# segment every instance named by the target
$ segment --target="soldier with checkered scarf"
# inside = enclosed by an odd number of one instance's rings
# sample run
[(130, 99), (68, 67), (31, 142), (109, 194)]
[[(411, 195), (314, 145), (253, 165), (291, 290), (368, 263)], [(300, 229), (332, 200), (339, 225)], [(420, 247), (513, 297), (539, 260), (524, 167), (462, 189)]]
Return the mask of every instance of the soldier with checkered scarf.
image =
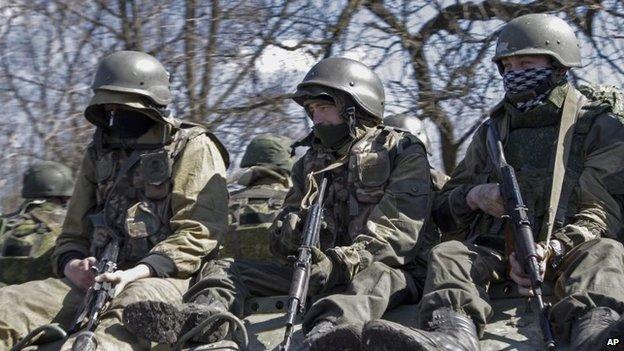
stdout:
[[(416, 317), (418, 328), (411, 328), (385, 321), (373, 321), (366, 324), (363, 333), (363, 350), (477, 350), (485, 324), (492, 315), (487, 289), (491, 283), (511, 278), (517, 285), (519, 293), (531, 296), (530, 281), (517, 261), (514, 250), (505, 239), (504, 209), (495, 168), (487, 153), (486, 138), (488, 127), (498, 128), (508, 163), (514, 168), (535, 236), (542, 274), (555, 285), (555, 301), (549, 315), (557, 341), (570, 344), (570, 350), (588, 350), (606, 346), (606, 340), (621, 336), (624, 328), (624, 246), (615, 239), (622, 222), (622, 214), (613, 193), (604, 180), (622, 170), (624, 163), (624, 127), (613, 115), (610, 107), (600, 101), (585, 101), (566, 78), (567, 70), (581, 65), (580, 45), (570, 25), (555, 16), (543, 14), (531, 14), (516, 18), (505, 25), (500, 32), (494, 60), (502, 77), (505, 90), (505, 97), (493, 110), (489, 120), (477, 130), (463, 161), (459, 164), (442, 190), (434, 206), (434, 217), (443, 234), (442, 243), (431, 250), (424, 292)], [(559, 201), (551, 205), (549, 197), (556, 159), (558, 134), (564, 115), (574, 117), (570, 130), (571, 141)], [(549, 206), (554, 208), (554, 227), (550, 241), (538, 241), (550, 232)], [(563, 114), (565, 102), (574, 101), (572, 112)]]

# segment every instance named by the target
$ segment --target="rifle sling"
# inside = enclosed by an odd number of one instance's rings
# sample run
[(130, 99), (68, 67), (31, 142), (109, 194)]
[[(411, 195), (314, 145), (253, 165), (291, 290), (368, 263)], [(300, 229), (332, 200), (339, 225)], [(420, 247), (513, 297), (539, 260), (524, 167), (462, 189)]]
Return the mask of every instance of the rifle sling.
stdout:
[(565, 177), (566, 167), (570, 152), (574, 129), (573, 128), (579, 115), (579, 112), (584, 103), (584, 98), (570, 85), (567, 94), (564, 103), (557, 141), (552, 180), (547, 217), (547, 224), (545, 233), (542, 229), (539, 235), (539, 241), (549, 242), (554, 227), (555, 221), (563, 223), (567, 207), (567, 201), (560, 201), (561, 197), (563, 181)]

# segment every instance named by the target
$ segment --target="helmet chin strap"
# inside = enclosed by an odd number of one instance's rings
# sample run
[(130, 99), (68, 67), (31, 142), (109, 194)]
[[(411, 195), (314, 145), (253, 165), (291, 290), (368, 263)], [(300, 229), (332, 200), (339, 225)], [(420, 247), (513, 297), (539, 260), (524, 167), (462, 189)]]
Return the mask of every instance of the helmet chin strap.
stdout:
[(355, 108), (354, 106), (350, 106), (346, 108), (345, 107), (345, 112), (343, 113), (343, 117), (346, 121), (348, 125), (349, 129), (349, 134), (352, 140), (356, 138), (356, 121)]
[(108, 127), (111, 128), (113, 127), (114, 123), (115, 113), (115, 109), (113, 109), (109, 111), (109, 116)]

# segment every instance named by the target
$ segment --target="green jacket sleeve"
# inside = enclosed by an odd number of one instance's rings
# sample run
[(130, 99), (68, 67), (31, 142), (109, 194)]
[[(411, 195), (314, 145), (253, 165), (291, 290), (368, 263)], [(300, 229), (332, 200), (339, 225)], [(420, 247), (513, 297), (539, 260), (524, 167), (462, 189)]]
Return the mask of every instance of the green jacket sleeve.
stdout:
[(93, 161), (90, 156), (90, 152), (86, 152), (79, 171), (77, 177), (73, 194), (68, 206), (68, 210), (62, 228), (62, 232), (57, 239), (52, 257), (52, 262), (54, 271), (57, 276), (62, 276), (62, 272), (59, 272), (60, 266), (63, 256), (71, 252), (74, 252), (82, 257), (90, 256), (90, 247), (92, 227), (86, 216), (96, 207), (96, 185)]
[(276, 216), (273, 224), (269, 230), (270, 234), (269, 244), (271, 253), (278, 258), (285, 259), (290, 255), (296, 252), (293, 248), (285, 244), (281, 237), (282, 233), (281, 228), (277, 223), (281, 222), (290, 213), (298, 213), (302, 201), (304, 196), (305, 182), (304, 170), (303, 163), (306, 156), (302, 157), (293, 165), (291, 178), (293, 183), (286, 196), (283, 203), (282, 208)]
[(214, 250), (227, 230), (228, 202), (224, 162), (216, 146), (209, 136), (203, 134), (188, 141), (186, 146), (173, 168), (173, 186), (171, 198), (172, 216), (170, 222), (170, 226), (173, 232), (170, 236), (153, 247), (148, 256), (142, 261), (152, 267), (156, 272), (168, 270), (158, 265), (173, 265), (174, 270), (171, 275), (177, 278), (186, 278), (191, 276), (200, 268), (203, 258)]
[(455, 239), (462, 240), (467, 232), (470, 225), (480, 211), (474, 211), (467, 205), (466, 196), (471, 189), (477, 185), (485, 183), (487, 179), (479, 179), (487, 164), (487, 152), (485, 144), (486, 137), (487, 125), (483, 124), (476, 132), (470, 144), (467, 149), (464, 159), (457, 165), (451, 176), (437, 196), (434, 204), (433, 215), (436, 223), (443, 233), (443, 240)]
[(432, 195), (432, 185), (430, 173), (430, 168), (424, 148), (417, 143), (408, 146), (397, 155), (382, 197), (379, 203), (374, 206), (366, 221), (366, 226), (361, 234), (357, 235), (352, 244), (348, 246), (338, 247), (328, 250), (328, 255), (334, 256), (342, 267), (339, 271), (347, 275), (340, 280), (350, 281), (355, 274), (369, 266), (373, 262), (379, 261), (391, 267), (399, 267), (412, 261), (418, 253), (418, 249), (425, 249), (438, 242), (437, 238), (429, 237), (434, 234), (421, 231), (423, 225), (430, 214)]
[(573, 221), (554, 233), (553, 237), (562, 241), (568, 249), (587, 241), (603, 236), (615, 238), (622, 225), (623, 220), (619, 204), (605, 184), (605, 180), (615, 175), (622, 170), (624, 163), (624, 126), (615, 118), (605, 114), (596, 117), (589, 132), (586, 137), (584, 146), (585, 154), (583, 169), (578, 182), (577, 194), (579, 198), (580, 210), (573, 214)]

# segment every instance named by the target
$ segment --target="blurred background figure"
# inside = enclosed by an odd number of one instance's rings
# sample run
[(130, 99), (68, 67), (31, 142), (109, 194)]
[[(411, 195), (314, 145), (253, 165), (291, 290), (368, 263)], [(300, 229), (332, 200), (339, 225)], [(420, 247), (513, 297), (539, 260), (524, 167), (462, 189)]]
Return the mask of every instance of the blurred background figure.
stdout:
[(52, 264), (50, 260), (55, 241), (60, 231), (66, 212), (66, 206), (73, 192), (74, 180), (71, 170), (65, 165), (50, 161), (45, 161), (31, 165), (23, 176), (22, 196), (24, 200), (17, 211), (2, 216), (2, 222), (0, 230), (0, 286), (23, 283), (28, 281), (43, 279), (53, 276)]
[(247, 147), (240, 164), (241, 169), (231, 182), (240, 187), (235, 190), (230, 190), (230, 202), (229, 229), (220, 252), (221, 257), (230, 257), (247, 259), (262, 260), (272, 257), (269, 251), (268, 238), (268, 229), (272, 223), (277, 212), (282, 206), (285, 196), (292, 184), (290, 177), (293, 160), (290, 153), (290, 139), (273, 134), (263, 134), (254, 138)]

